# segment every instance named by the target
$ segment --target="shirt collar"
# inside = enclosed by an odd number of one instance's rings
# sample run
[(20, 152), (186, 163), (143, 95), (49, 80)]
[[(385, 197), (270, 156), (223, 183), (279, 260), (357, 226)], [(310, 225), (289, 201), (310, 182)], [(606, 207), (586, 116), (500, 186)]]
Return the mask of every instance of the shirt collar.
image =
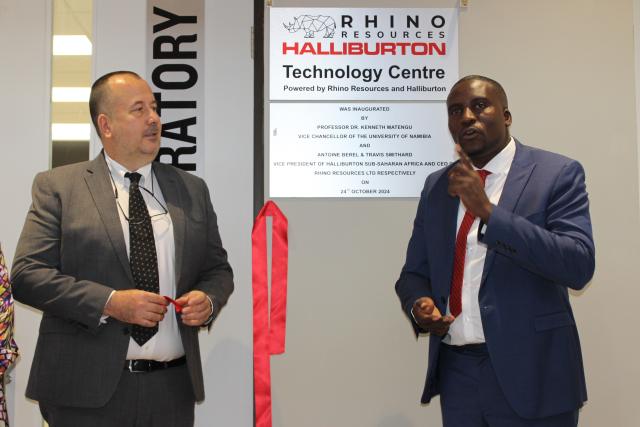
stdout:
[(108, 156), (108, 153), (104, 152), (105, 159), (110, 172), (115, 182), (126, 188), (129, 188), (129, 179), (124, 176), (126, 172), (138, 172), (141, 176), (139, 185), (146, 188), (146, 183), (151, 183), (152, 164), (150, 163), (134, 171), (130, 171), (122, 165)]
[(489, 171), (492, 175), (501, 174), (505, 174), (509, 172), (510, 167), (515, 155), (516, 148), (514, 139), (511, 137), (507, 145), (494, 157), (485, 165), (482, 169)]

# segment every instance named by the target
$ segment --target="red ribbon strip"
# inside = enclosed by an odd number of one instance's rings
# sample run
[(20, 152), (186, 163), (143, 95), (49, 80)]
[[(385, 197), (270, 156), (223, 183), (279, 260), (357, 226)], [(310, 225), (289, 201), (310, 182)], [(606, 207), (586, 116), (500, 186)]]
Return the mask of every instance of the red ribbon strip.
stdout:
[[(252, 234), (252, 273), (253, 295), (253, 340), (254, 362), (254, 396), (256, 427), (272, 427), (271, 397), (270, 355), (284, 353), (285, 349), (288, 249), (288, 220), (274, 202), (268, 200), (259, 213), (254, 224)], [(271, 305), (269, 311), (269, 300), (267, 258), (266, 220), (267, 216), (272, 216), (271, 289)]]
[(175, 310), (178, 314), (182, 312), (183, 307), (173, 299), (167, 296), (163, 296), (165, 300), (169, 303), (173, 304), (175, 306)]

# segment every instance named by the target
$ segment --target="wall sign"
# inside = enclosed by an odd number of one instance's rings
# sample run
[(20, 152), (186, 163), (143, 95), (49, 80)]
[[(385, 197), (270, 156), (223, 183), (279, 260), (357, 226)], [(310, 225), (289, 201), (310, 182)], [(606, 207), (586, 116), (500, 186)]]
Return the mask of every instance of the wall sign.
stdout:
[(204, 0), (147, 0), (147, 79), (158, 103), (158, 109), (162, 122), (162, 146), (158, 155), (158, 160), (191, 172), (201, 177), (204, 177), (204, 80)]
[(457, 9), (281, 8), (270, 8), (270, 74), (269, 197), (419, 197), (426, 175), (454, 161), (453, 144), (448, 131), (445, 101), (451, 87), (458, 79)]
[(294, 8), (270, 8), (270, 99), (278, 100), (444, 100), (451, 85), (458, 79), (457, 8), (442, 9)]
[(272, 103), (270, 107), (270, 163), (269, 192), (271, 197), (418, 197), (428, 174), (447, 165), (454, 160), (454, 145), (446, 127), (447, 115), (442, 103), (419, 103), (355, 104), (331, 103)]

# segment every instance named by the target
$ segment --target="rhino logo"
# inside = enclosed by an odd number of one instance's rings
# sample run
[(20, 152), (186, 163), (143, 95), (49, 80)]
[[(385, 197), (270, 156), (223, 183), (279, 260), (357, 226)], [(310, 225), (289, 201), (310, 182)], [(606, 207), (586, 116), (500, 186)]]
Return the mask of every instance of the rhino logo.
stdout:
[(329, 16), (318, 15), (314, 16), (310, 15), (301, 15), (294, 18), (294, 23), (283, 24), (286, 29), (291, 33), (301, 30), (305, 32), (305, 38), (314, 38), (316, 33), (324, 31), (323, 38), (333, 38), (335, 32), (336, 24), (333, 18)]

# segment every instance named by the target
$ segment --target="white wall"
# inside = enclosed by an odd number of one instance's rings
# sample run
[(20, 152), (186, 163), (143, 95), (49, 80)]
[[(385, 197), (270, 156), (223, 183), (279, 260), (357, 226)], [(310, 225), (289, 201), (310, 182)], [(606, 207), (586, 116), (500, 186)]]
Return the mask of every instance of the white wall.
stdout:
[[(0, 51), (2, 55), (0, 66), (0, 128), (2, 132), (0, 139), (0, 199), (2, 203), (0, 227), (0, 240), (8, 265), (12, 263), (15, 248), (31, 198), (30, 192), (32, 180), (36, 172), (48, 169), (50, 162), (50, 143), (49, 139), (51, 15), (50, 2), (39, 0), (1, 0), (0, 5)], [(13, 381), (8, 390), (8, 401), (12, 425), (23, 426), (38, 426), (42, 424), (37, 404), (26, 400), (24, 394), (36, 339), (40, 316), (37, 312), (16, 303), (15, 318), (15, 336), (21, 355), (11, 374)]]
[[(594, 0), (536, 1), (473, 0), (460, 13), (460, 75), (481, 73), (498, 79), (507, 90), (513, 115), (513, 134), (525, 143), (565, 154), (582, 162), (586, 169), (596, 247), (596, 276), (584, 292), (573, 294), (572, 300), (583, 347), (589, 399), (581, 414), (581, 427), (640, 426), (636, 385), (640, 379), (636, 354), (640, 348), (635, 318), (640, 292), (637, 277), (638, 253), (634, 244), (640, 236), (634, 59), (633, 2), (629, 0), (599, 1)], [(379, 427), (412, 427), (441, 425), (438, 400), (425, 407), (418, 404), (426, 367), (426, 339), (415, 341), (393, 290), (402, 265), (418, 200), (277, 199), (290, 222), (289, 305), (286, 355), (272, 357), (272, 379), (274, 386), (274, 427), (374, 426)], [(354, 0), (349, 7), (456, 7), (456, 0), (408, 0), (398, 4), (384, 0)], [(278, 0), (276, 6), (342, 7), (345, 3), (335, 0)]]
[(253, 64), (251, 58), (251, 27), (253, 23), (253, 3), (247, 0), (226, 2), (206, 0), (206, 60), (205, 95), (207, 120), (205, 130), (207, 145), (205, 152), (206, 176), (218, 216), (222, 238), (234, 270), (236, 288), (228, 304), (212, 329), (213, 340), (201, 337), (207, 398), (197, 411), (197, 426), (206, 427), (218, 426), (241, 427), (253, 426), (252, 331), (251, 267), (251, 233), (253, 218)]

